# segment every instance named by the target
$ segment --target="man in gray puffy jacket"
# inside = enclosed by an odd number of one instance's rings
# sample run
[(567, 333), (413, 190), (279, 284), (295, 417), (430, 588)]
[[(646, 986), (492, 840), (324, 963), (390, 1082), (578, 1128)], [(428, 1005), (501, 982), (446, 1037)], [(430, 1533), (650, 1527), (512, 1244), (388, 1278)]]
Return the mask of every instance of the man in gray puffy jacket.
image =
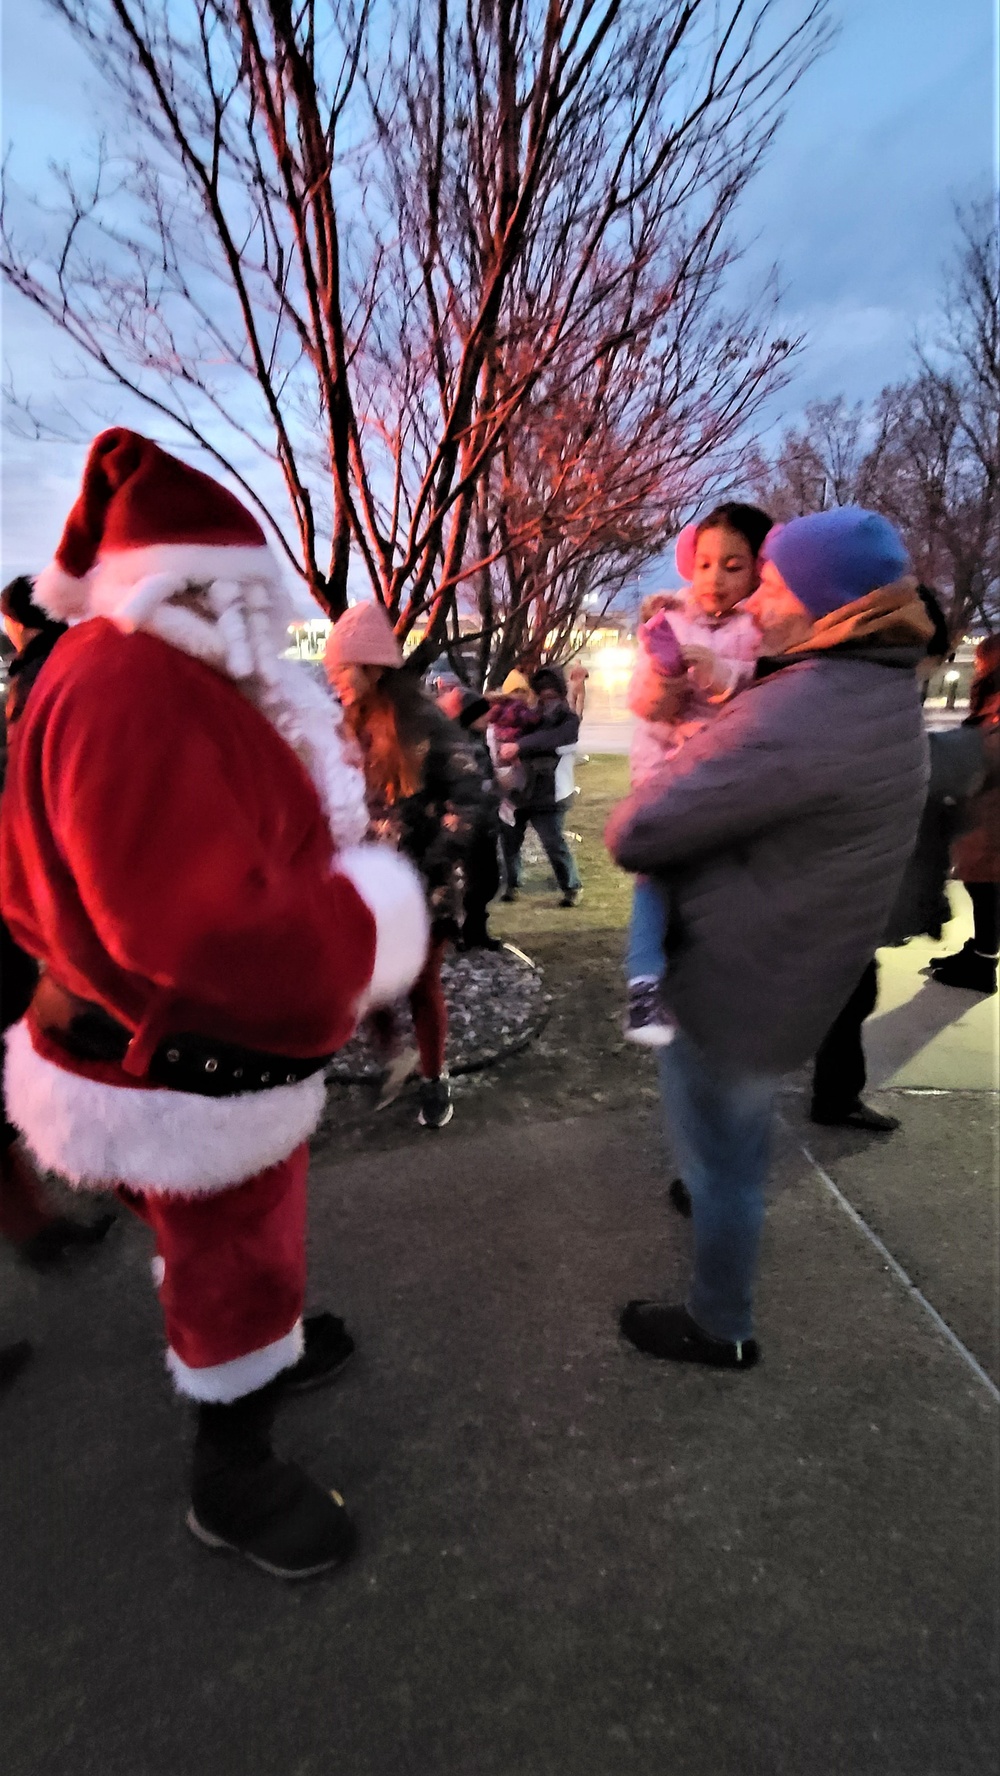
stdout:
[(621, 1315), (621, 1330), (635, 1346), (655, 1356), (747, 1368), (758, 1359), (751, 1314), (776, 1087), (781, 1074), (809, 1060), (879, 942), (916, 835), (927, 784), (927, 751), (915, 670), (930, 631), (901, 540), (887, 520), (855, 507), (794, 520), (766, 540), (760, 586), (747, 603), (764, 632), (765, 651), (756, 682), (611, 816), (606, 837), (621, 866), (661, 879), (671, 905), (664, 992), (679, 1030), (660, 1058), (661, 1091), (677, 1157), (692, 1197), (695, 1244), (694, 1274), (686, 1307), (632, 1300)]

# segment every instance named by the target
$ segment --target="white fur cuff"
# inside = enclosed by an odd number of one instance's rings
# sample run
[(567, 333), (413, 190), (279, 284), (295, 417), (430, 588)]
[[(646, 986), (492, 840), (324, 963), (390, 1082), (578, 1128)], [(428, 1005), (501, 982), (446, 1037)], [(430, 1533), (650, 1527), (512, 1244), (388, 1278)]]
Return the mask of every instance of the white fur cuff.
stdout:
[(368, 844), (347, 849), (335, 858), (335, 868), (349, 879), (376, 919), (376, 950), (373, 974), (359, 1010), (395, 1003), (412, 985), (422, 968), (428, 947), (429, 921), (422, 879), (412, 865), (386, 844)]
[(304, 1349), (303, 1323), (299, 1320), (289, 1333), (265, 1347), (224, 1363), (196, 1369), (186, 1365), (172, 1349), (167, 1349), (166, 1362), (178, 1392), (186, 1397), (197, 1401), (227, 1403), (257, 1391), (298, 1360)]
[(37, 1054), (24, 1021), (8, 1030), (4, 1081), (8, 1115), (41, 1165), (77, 1186), (95, 1188), (121, 1182), (155, 1194), (204, 1195), (227, 1189), (284, 1160), (313, 1133), (321, 1117), (325, 1094), (322, 1072), (292, 1085), (217, 1099), (168, 1090), (117, 1087), (70, 1072)]

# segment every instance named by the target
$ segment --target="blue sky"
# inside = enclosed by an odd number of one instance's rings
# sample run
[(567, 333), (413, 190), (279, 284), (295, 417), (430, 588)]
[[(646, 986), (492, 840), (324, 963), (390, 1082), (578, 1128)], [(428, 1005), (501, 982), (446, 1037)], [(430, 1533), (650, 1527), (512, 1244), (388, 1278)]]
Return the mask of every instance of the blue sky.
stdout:
[[(787, 123), (745, 201), (739, 220), (748, 278), (777, 262), (783, 288), (783, 326), (808, 337), (794, 380), (775, 402), (770, 416), (775, 426), (794, 420), (807, 400), (839, 394), (861, 400), (906, 373), (913, 334), (932, 325), (942, 268), (954, 244), (954, 204), (995, 190), (994, 5), (981, 0), (833, 0), (841, 32), (833, 49), (810, 71), (792, 96)], [(3, 7), (2, 48), (3, 141), (13, 145), (13, 175), (30, 187), (50, 158), (74, 162), (99, 117), (102, 99), (83, 57), (40, 0)], [(2, 452), (2, 577), (41, 566), (49, 557), (76, 491), (85, 449), (79, 445), (18, 440), (5, 433)], [(50, 391), (57, 366), (68, 364), (66, 344), (17, 297), (3, 293), (1, 351), (21, 393)], [(141, 424), (136, 408), (123, 408), (119, 418)], [(85, 376), (78, 386), (81, 404), (89, 394)]]

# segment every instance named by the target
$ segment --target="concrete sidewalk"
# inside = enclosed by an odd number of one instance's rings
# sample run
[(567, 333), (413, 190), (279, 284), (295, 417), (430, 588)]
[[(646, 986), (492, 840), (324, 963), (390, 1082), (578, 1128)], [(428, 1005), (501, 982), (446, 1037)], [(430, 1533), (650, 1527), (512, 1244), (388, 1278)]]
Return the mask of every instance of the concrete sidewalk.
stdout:
[[(285, 1588), (233, 1558), (208, 1556), (181, 1527), (187, 1417), (165, 1383), (144, 1229), (125, 1223), (102, 1256), (69, 1278), (38, 1281), (2, 1258), (3, 1336), (31, 1333), (37, 1358), (2, 1401), (6, 1776), (596, 1776), (980, 1776), (997, 1762), (997, 1405), (973, 1364), (996, 1368), (995, 1106), (988, 1094), (909, 1097), (896, 1088), (908, 1128), (891, 1143), (848, 1134), (802, 1151), (795, 1098), (786, 1099), (760, 1289), (761, 1367), (741, 1376), (653, 1364), (619, 1341), (614, 1310), (629, 1295), (682, 1287), (690, 1229), (668, 1210), (655, 1121), (612, 1113), (466, 1136), (457, 1123), (398, 1151), (316, 1168), (311, 1227), (313, 1291), (345, 1313), (360, 1343), (355, 1362), (334, 1388), (288, 1404), (281, 1445), (345, 1492), (362, 1530), (358, 1558), (334, 1579)], [(917, 1297), (830, 1193), (841, 1186), (924, 1291)], [(950, 1318), (964, 1350), (948, 1340), (928, 1309)]]

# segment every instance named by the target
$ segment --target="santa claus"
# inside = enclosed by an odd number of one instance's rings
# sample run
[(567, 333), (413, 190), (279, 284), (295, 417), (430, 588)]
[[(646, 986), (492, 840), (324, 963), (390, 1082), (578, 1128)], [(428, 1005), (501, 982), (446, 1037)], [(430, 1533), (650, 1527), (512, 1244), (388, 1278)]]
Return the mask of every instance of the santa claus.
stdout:
[(114, 1185), (156, 1234), (154, 1272), (166, 1324), (168, 1366), (179, 1391), (198, 1403), (189, 1527), (206, 1544), (236, 1549), (280, 1577), (303, 1577), (338, 1563), (354, 1537), (343, 1501), (271, 1451), (270, 1426), (282, 1391), (329, 1378), (353, 1348), (342, 1322), (327, 1313), (303, 1324), (307, 1145), (324, 1106), (323, 1064), (369, 1007), (394, 1001), (419, 974), (428, 934), (421, 881), (391, 848), (361, 843), (367, 831), (363, 781), (341, 738), (339, 706), (297, 665), (281, 658), (292, 609), (261, 527), (230, 492), (134, 432), (116, 428), (96, 438), (54, 561), (35, 581), (36, 602), (72, 625), (41, 670), (14, 738), (0, 824), (0, 901), (16, 940), (43, 965), (40, 985), (26, 1017), (8, 1033), (5, 1080), (10, 1115), (39, 1162), (83, 1189)]

